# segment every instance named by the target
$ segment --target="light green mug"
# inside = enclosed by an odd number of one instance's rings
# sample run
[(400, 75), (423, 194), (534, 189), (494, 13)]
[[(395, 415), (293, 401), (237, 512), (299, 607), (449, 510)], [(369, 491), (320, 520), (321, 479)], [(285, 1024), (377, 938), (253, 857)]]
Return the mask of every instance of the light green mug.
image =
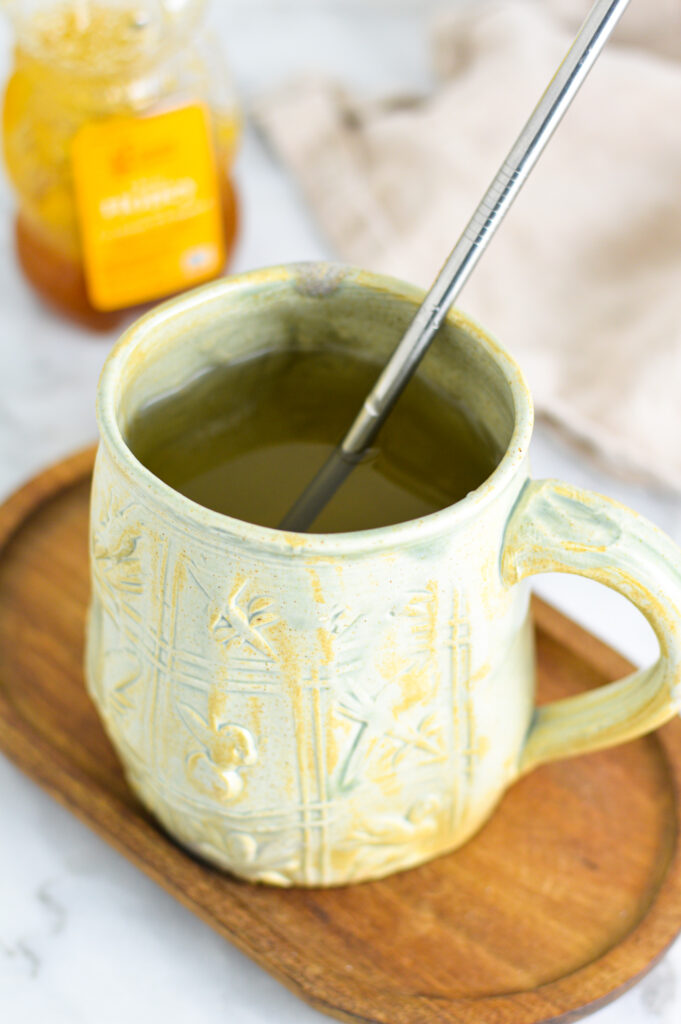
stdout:
[[(520, 371), (506, 351), (460, 312), (451, 312), (419, 372), (448, 395), (463, 400), (499, 457), (495, 471), (479, 488), (451, 507), (418, 520), (363, 532), (329, 535), (292, 534), (245, 523), (200, 507), (161, 482), (139, 463), (125, 442), (130, 420), (142, 406), (212, 366), (265, 349), (339, 347), (385, 360), (417, 308), (422, 293), (395, 280), (335, 266), (315, 264), (274, 268), (224, 280), (164, 304), (131, 327), (111, 353), (102, 375), (97, 401), (101, 440), (94, 477), (91, 523), (92, 594), (87, 647), (88, 686), (136, 794), (172, 835), (190, 850), (245, 879), (282, 885), (327, 886), (380, 877), (453, 849), (477, 831), (510, 783), (541, 762), (598, 749), (639, 736), (668, 720), (680, 705), (681, 553), (657, 528), (619, 504), (561, 483), (527, 479), (533, 405)], [(617, 683), (537, 709), (527, 577), (544, 571), (575, 572), (606, 584), (628, 597), (650, 621), (662, 646), (658, 663)]]

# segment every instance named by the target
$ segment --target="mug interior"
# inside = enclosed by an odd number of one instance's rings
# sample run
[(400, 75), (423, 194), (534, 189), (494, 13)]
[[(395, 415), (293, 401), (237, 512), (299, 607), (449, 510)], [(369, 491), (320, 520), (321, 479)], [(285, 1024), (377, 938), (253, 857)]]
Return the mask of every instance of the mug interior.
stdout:
[[(213, 283), (157, 308), (132, 327), (118, 344), (107, 362), (100, 385), (99, 416), (103, 438), (107, 431), (107, 415), (115, 421), (115, 432), (127, 446), (131, 423), (146, 408), (215, 368), (268, 353), (335, 349), (353, 356), (385, 363), (408, 326), (422, 298), (422, 292), (400, 282), (347, 268), (322, 263), (259, 271)], [(513, 447), (527, 446), (533, 411), (521, 373), (504, 350), (457, 309), (449, 314), (416, 373), (433, 389), (463, 406), (470, 421), (498, 468)]]

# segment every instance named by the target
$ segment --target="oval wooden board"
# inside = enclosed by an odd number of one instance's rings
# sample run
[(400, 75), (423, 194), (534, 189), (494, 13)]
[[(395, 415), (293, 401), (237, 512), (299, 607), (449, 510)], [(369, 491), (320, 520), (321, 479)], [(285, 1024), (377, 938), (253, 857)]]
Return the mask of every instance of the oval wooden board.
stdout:
[[(388, 1024), (526, 1024), (576, 1020), (617, 996), (649, 969), (681, 928), (681, 860), (677, 843), (681, 765), (681, 721), (677, 719), (655, 735), (611, 751), (545, 767), (513, 786), (490, 823), (462, 850), (387, 880), (334, 890), (277, 890), (243, 884), (190, 858), (156, 827), (128, 790), (116, 758), (85, 693), (81, 667), (84, 620), (88, 593), (87, 524), (92, 452), (85, 452), (57, 465), (29, 483), (0, 509), (0, 748), (27, 773), (171, 893), (300, 996), (320, 1010), (345, 1020)], [(632, 667), (623, 658), (545, 604), (535, 602), (541, 699), (558, 698), (624, 674)]]

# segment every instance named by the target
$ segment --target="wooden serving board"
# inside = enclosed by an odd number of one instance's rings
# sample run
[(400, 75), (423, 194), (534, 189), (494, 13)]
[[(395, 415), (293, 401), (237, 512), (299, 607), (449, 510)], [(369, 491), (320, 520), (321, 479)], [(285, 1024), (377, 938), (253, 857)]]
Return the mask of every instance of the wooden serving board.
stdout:
[[(0, 748), (28, 774), (182, 902), (291, 989), (320, 1010), (344, 1020), (380, 1024), (524, 1024), (576, 1020), (615, 997), (644, 974), (681, 929), (681, 858), (678, 847), (681, 720), (675, 720), (655, 735), (604, 753), (543, 767), (513, 786), (484, 830), (460, 851), (383, 881), (332, 890), (280, 890), (243, 884), (193, 859), (161, 832), (132, 796), (84, 688), (81, 665), (85, 611), (88, 594), (87, 525), (92, 452), (85, 452), (57, 465), (29, 483), (0, 508)], [(534, 607), (537, 629), (540, 693), (543, 700), (564, 696), (622, 675), (632, 668), (621, 656), (539, 600)]]

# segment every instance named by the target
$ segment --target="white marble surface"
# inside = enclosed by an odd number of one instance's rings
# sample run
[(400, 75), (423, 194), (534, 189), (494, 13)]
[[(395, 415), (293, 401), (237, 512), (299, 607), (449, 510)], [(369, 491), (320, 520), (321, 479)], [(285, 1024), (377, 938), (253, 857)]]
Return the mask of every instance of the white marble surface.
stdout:
[[(320, 1022), (326, 1018), (307, 1007), (158, 888), (0, 757), (0, 1021), (61, 1024), (157, 1021), (174, 1024), (192, 1019), (227, 1019), (235, 1024)], [(211, 17), (225, 44), (240, 90), (246, 99), (290, 73), (309, 68), (331, 71), (348, 83), (372, 91), (428, 88), (426, 19), (435, 6), (430, 0), (237, 0), (216, 2)], [(17, 272), (10, 251), (11, 197), (6, 183), (0, 181), (0, 310), (0, 495), (4, 495), (45, 464), (94, 439), (93, 397), (97, 373), (113, 338), (94, 337), (57, 320), (39, 305)], [(243, 233), (233, 269), (237, 270), (289, 260), (332, 256), (289, 182), (272, 161), (258, 138), (248, 131), (239, 164), (244, 210)], [(573, 577), (545, 577), (536, 589), (640, 663), (651, 661), (657, 648), (648, 625), (620, 597)], [(681, 542), (681, 499), (610, 478), (540, 424), (533, 446), (535, 474), (557, 476), (610, 494), (642, 511)], [(591, 1018), (597, 1024), (677, 1024), (681, 1017), (681, 942), (677, 942), (655, 970), (629, 993)], [(4, 25), (0, 31), (0, 79), (8, 67), (9, 35)]]

